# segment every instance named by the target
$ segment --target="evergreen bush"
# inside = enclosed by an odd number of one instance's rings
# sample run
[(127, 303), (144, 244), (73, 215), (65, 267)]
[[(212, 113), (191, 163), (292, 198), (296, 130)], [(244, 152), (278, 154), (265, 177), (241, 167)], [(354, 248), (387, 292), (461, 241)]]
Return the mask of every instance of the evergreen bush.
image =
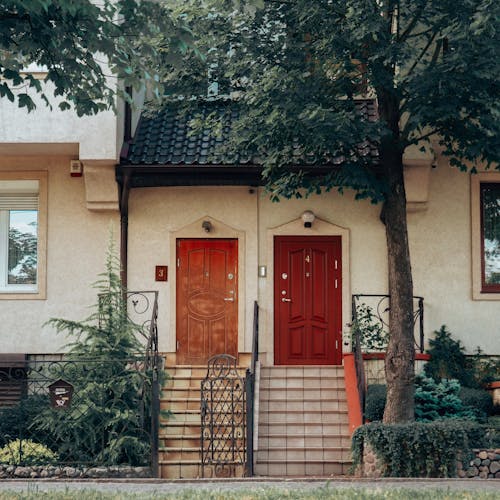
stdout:
[(464, 405), (459, 396), (460, 389), (460, 385), (457, 380), (451, 380), (443, 379), (436, 383), (434, 379), (423, 376), (417, 376), (415, 380), (415, 419), (418, 421), (431, 421), (443, 419), (464, 419), (477, 420), (482, 417), (486, 417), (481, 412), (475, 409)]
[(403, 424), (385, 424), (377, 422), (364, 425), (355, 430), (352, 439), (352, 451), (354, 467), (362, 463), (363, 447), (368, 443), (376, 454), (382, 474), (387, 477), (456, 477), (457, 458), (461, 457), (466, 460), (470, 455), (470, 450), (475, 447), (480, 447), (484, 445), (484, 429), (480, 424), (470, 421), (447, 420), (431, 422), (414, 422)]
[(444, 324), (439, 331), (435, 331), (435, 338), (429, 340), (430, 347), (426, 352), (431, 355), (424, 367), (425, 376), (432, 378), (437, 382), (443, 379), (457, 379), (461, 386), (470, 387), (475, 386), (473, 361), (466, 356), (464, 347), (460, 341), (451, 338), (451, 333), (447, 330)]
[(487, 391), (483, 389), (476, 389), (472, 388), (462, 387), (459, 392), (459, 396), (461, 401), (464, 406), (474, 408), (478, 411), (480, 415), (485, 417), (493, 414), (493, 400), (491, 394)]
[(94, 286), (97, 290), (98, 299), (92, 314), (82, 322), (63, 319), (52, 319), (47, 322), (59, 332), (66, 332), (73, 341), (67, 345), (66, 365), (62, 376), (74, 386), (73, 402), (65, 410), (48, 408), (35, 419), (34, 425), (40, 431), (51, 435), (62, 461), (108, 465), (126, 464), (133, 465), (146, 465), (150, 457), (150, 437), (144, 430), (144, 416), (148, 414), (147, 407), (150, 403), (150, 389), (151, 375), (143, 370), (144, 349), (138, 338), (143, 335), (142, 327), (131, 321), (127, 313), (126, 295), (121, 285), (118, 259), (111, 243), (106, 260), (106, 269)]

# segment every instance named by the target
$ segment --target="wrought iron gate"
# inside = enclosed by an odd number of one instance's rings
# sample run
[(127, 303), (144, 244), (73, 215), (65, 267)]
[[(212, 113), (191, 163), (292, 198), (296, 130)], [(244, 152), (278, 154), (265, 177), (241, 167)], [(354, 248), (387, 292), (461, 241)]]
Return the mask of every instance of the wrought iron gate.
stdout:
[(236, 367), (236, 358), (230, 355), (223, 354), (214, 356), (209, 359), (207, 374), (201, 383), (201, 448), (202, 478), (210, 468), (210, 475), (220, 477), (233, 477), (237, 475), (242, 475), (246, 462), (246, 402), (245, 381), (238, 373)]

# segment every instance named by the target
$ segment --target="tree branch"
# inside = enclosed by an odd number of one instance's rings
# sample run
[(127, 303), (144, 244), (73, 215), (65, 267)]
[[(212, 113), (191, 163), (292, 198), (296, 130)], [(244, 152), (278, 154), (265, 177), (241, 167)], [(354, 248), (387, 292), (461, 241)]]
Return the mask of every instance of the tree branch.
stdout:
[(437, 35), (436, 31), (430, 38), (425, 46), (410, 68), (406, 75), (407, 76), (411, 75), (411, 74), (421, 60), (424, 56), (431, 45), (435, 39)]

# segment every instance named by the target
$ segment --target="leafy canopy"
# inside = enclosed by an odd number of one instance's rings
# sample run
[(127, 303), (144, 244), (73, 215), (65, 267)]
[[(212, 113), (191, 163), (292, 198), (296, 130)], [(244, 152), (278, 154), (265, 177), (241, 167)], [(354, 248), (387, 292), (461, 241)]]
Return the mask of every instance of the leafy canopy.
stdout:
[[(179, 19), (174, 18), (165, 3), (146, 0), (101, 0), (97, 2), (86, 0), (63, 1), (55, 0), (1, 0), (0, 5), (0, 95), (31, 111), (35, 107), (34, 94), (38, 93), (46, 103), (57, 102), (60, 109), (64, 110), (73, 107), (79, 115), (93, 114), (114, 106), (119, 81), (121, 86), (131, 86), (138, 89), (147, 84), (157, 93), (158, 76), (151, 73), (152, 62), (160, 56), (173, 61), (186, 51), (191, 42), (191, 34)], [(34, 66), (46, 73), (42, 81), (25, 69), (31, 70)]]
[[(375, 163), (390, 163), (390, 155), (381, 155), (377, 162), (361, 148), (369, 141), (400, 155), (409, 146), (434, 139), (434, 145), (448, 155), (452, 164), (464, 170), (470, 168), (469, 161), (499, 162), (499, 39), (497, 33), (500, 5), (492, 0), (310, 0), (246, 2), (240, 4), (260, 7), (251, 11), (234, 7), (234, 2), (221, 0), (191, 0), (178, 3), (197, 36), (204, 60), (187, 53), (184, 66), (163, 75), (168, 95), (206, 95), (206, 91), (236, 97), (244, 110), (235, 127), (230, 149), (248, 152), (265, 164), (264, 175), (274, 197), (300, 196), (301, 187), (310, 193), (334, 186), (355, 188), (360, 196), (379, 200), (387, 188)], [(313, 177), (289, 166), (309, 163), (315, 159), (343, 159), (341, 170)], [(377, 97), (380, 121), (369, 121), (356, 111), (354, 100), (359, 97)]]

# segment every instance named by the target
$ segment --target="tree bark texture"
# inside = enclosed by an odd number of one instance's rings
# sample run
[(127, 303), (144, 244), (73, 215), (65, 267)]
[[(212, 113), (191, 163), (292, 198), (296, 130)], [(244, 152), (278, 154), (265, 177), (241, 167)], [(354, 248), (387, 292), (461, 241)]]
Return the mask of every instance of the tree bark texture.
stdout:
[(413, 287), (407, 227), (406, 199), (403, 172), (403, 151), (399, 144), (399, 123), (398, 103), (387, 100), (380, 109), (393, 133), (389, 134), (382, 139), (380, 147), (380, 158), (383, 172), (389, 188), (383, 208), (383, 221), (385, 225), (388, 256), (388, 285), (390, 297), (389, 326), (390, 336), (385, 361), (385, 370), (387, 386), (387, 399), (383, 419), (384, 423), (400, 423), (414, 420), (414, 361), (415, 357), (413, 315)]

